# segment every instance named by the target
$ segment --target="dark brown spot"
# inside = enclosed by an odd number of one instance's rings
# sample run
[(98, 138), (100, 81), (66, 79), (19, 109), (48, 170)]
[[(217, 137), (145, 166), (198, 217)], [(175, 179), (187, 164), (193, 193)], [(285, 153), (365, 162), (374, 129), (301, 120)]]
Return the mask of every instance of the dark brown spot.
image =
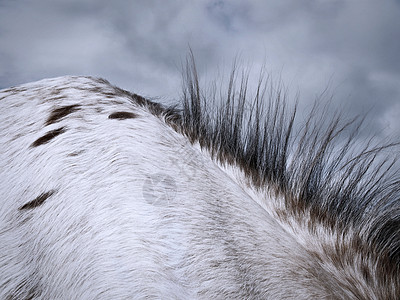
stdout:
[(51, 191), (44, 193), (37, 197), (33, 200), (25, 204), (18, 209), (20, 210), (31, 209), (39, 206), (43, 204), (45, 201), (47, 199), (55, 193), (54, 189), (53, 191), (52, 189)]
[(85, 152), (85, 150), (79, 150), (81, 151), (70, 152), (72, 153), (68, 154), (68, 156), (72, 157), (77, 156)]
[(110, 114), (108, 118), (111, 119), (119, 119), (121, 120), (126, 119), (130, 119), (138, 117), (138, 115), (131, 112), (115, 112), (111, 114)]
[(36, 147), (40, 145), (42, 145), (48, 142), (55, 137), (65, 132), (64, 126), (60, 128), (56, 129), (48, 132), (43, 136), (39, 138), (31, 144), (31, 147)]
[(71, 105), (58, 108), (52, 111), (52, 112), (46, 122), (46, 125), (49, 125), (55, 123), (64, 117), (78, 110), (79, 106), (79, 105), (74, 104), (76, 105)]

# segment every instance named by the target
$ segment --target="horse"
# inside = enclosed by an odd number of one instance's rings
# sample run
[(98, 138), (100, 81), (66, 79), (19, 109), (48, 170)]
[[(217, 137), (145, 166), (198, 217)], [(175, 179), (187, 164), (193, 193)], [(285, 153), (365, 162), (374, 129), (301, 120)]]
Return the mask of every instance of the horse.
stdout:
[(365, 299), (398, 299), (400, 292), (400, 181), (393, 154), (398, 144), (394, 142), (381, 145), (369, 139), (361, 146), (357, 139), (363, 121), (358, 118), (346, 119), (339, 113), (332, 114), (316, 105), (300, 125), (296, 125), (297, 105), (290, 107), (282, 90), (272, 90), (261, 79), (252, 97), (248, 91), (248, 76), (240, 77), (233, 71), (221, 104), (215, 103), (216, 94), (202, 88), (194, 63), (185, 70), (181, 105), (168, 107), (117, 87), (103, 79), (83, 76), (67, 76), (42, 80), (2, 90), (0, 94), (0, 299)]

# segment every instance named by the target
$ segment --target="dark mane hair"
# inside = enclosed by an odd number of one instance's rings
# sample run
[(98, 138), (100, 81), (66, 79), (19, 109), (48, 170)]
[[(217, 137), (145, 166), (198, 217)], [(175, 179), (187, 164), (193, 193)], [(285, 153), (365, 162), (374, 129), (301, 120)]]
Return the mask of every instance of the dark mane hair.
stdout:
[[(255, 188), (267, 187), (270, 192), (285, 199), (286, 211), (279, 213), (282, 218), (290, 216), (301, 220), (307, 212), (312, 220), (307, 225), (312, 232), (317, 224), (321, 224), (342, 236), (351, 234), (353, 246), (376, 262), (376, 273), (383, 282), (392, 282), (400, 293), (400, 177), (395, 164), (397, 157), (391, 158), (383, 151), (394, 146), (397, 152), (399, 143), (389, 143), (379, 146), (371, 140), (367, 141), (360, 150), (355, 142), (364, 119), (357, 117), (343, 122), (340, 112), (327, 119), (327, 107), (322, 109), (315, 105), (298, 132), (295, 132), (296, 107), (288, 109), (285, 97), (279, 89), (275, 94), (267, 89), (267, 85), (260, 80), (254, 98), (248, 101), (247, 94), (248, 76), (242, 74), (239, 87), (235, 87), (236, 77), (235, 68), (231, 74), (227, 91), (221, 105), (217, 108), (208, 102), (215, 97), (215, 93), (207, 94), (200, 86), (193, 56), (189, 57), (184, 75), (183, 106), (178, 118), (174, 117), (174, 127), (187, 136), (191, 142), (198, 142), (201, 147), (208, 149), (213, 157), (223, 163), (236, 165), (246, 174)], [(249, 113), (244, 109), (250, 106)]]

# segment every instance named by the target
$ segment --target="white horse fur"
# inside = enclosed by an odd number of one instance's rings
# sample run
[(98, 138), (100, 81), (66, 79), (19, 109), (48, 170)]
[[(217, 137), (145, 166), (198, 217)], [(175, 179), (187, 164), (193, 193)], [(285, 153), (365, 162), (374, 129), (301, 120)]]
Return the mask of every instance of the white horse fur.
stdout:
[[(294, 109), (289, 112), (280, 94), (263, 99), (260, 90), (253, 101), (246, 101), (246, 79), (236, 91), (232, 78), (226, 103), (219, 108), (211, 107), (199, 86), (195, 69), (188, 68), (182, 108), (167, 108), (115, 87), (104, 80), (88, 77), (59, 77), (0, 91), (0, 299), (249, 299), (398, 299), (400, 294), (399, 177), (391, 170), (392, 162), (375, 158), (390, 145), (375, 148), (369, 145), (358, 152), (353, 144), (358, 127), (357, 122), (348, 139), (338, 138), (354, 124), (314, 117), (318, 109), (312, 112), (300, 131), (293, 130)], [(250, 102), (250, 113), (244, 109)], [(332, 147), (338, 141), (341, 147)]]

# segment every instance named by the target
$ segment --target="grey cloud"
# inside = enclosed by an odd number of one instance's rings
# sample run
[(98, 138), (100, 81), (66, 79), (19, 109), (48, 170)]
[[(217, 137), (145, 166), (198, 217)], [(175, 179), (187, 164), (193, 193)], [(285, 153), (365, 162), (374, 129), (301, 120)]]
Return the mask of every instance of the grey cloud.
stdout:
[(294, 94), (299, 90), (301, 106), (306, 107), (330, 84), (336, 107), (345, 107), (349, 115), (374, 110), (369, 126), (370, 131), (390, 133), (399, 136), (400, 121), (394, 117), (394, 111), (400, 112), (400, 60), (398, 56), (400, 52), (400, 1), (301, 0), (261, 1), (218, 0), (198, 1), (138, 1), (114, 1), (94, 0), (57, 2), (48, 0), (24, 1), (2, 1), (0, 6), (0, 88), (38, 79), (69, 74), (84, 74), (101, 76), (122, 87), (147, 96), (161, 96), (163, 101), (173, 102), (180, 94), (180, 69), (190, 46), (194, 51), (202, 80), (214, 75), (223, 65), (228, 72), (233, 59), (238, 55), (245, 62), (253, 66), (252, 78), (256, 77), (258, 67), (264, 64), (273, 78), (281, 76), (284, 82)]

